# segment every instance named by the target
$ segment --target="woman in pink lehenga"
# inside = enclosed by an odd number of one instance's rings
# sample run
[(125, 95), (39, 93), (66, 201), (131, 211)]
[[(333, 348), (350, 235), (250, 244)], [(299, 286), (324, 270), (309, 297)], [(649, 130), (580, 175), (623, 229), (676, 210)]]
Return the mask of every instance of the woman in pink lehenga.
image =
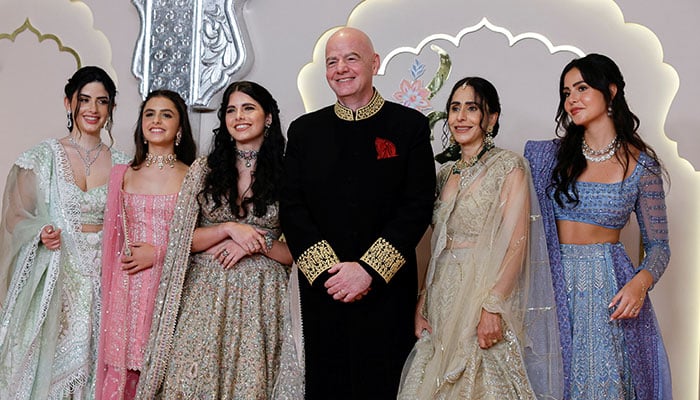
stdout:
[(117, 165), (111, 170), (104, 229), (102, 277), (102, 294), (103, 302), (99, 343), (96, 394), (96, 399), (134, 399), (150, 330), (154, 304), (167, 246), (169, 227), (180, 188), (188, 167), (196, 157), (196, 147), (193, 140), (185, 102), (177, 93), (166, 90), (158, 90), (150, 93), (143, 103), (134, 136), (136, 152), (130, 165)]

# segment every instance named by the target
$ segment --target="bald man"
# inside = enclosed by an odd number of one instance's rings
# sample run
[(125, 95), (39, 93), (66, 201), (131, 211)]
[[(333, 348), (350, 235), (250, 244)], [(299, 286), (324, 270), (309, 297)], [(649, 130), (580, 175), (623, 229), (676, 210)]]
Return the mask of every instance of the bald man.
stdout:
[(435, 188), (435, 171), (427, 118), (419, 112), (385, 100), (373, 87), (373, 78), (379, 67), (380, 60), (366, 34), (359, 30), (345, 27), (330, 36), (326, 46), (326, 80), (338, 99), (335, 104), (300, 117), (289, 126), (285, 164), (285, 178), (280, 201), (280, 217), (289, 247), (299, 268), (299, 276), (306, 362), (306, 399), (395, 399), (403, 364), (414, 343), (413, 324), (417, 290), (417, 280), (415, 248), (431, 220)]

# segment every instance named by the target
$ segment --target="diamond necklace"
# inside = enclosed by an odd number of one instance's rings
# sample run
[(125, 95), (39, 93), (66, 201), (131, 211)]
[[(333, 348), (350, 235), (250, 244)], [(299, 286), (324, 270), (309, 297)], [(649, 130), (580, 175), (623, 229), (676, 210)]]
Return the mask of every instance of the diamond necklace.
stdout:
[(167, 165), (172, 168), (174, 168), (174, 165), (177, 159), (176, 154), (170, 153), (172, 154), (160, 155), (155, 155), (151, 153), (147, 153), (145, 161), (146, 167), (150, 167), (152, 164), (156, 164), (161, 171), (165, 165)]
[[(103, 147), (103, 143), (100, 141), (95, 147), (91, 149), (87, 149), (78, 144), (75, 140), (72, 135), (68, 135), (69, 142), (75, 149), (79, 157), (83, 163), (85, 167), (85, 175), (88, 176), (90, 175), (90, 168), (95, 162), (99, 156), (101, 151)], [(92, 152), (96, 152), (92, 159), (90, 155)], [(82, 154), (81, 149), (86, 154), (84, 155)]]
[(252, 161), (257, 159), (259, 151), (255, 150), (241, 150), (236, 148), (236, 155), (238, 159), (245, 161), (245, 166), (249, 169), (252, 165)]
[(620, 146), (620, 144), (617, 134), (610, 143), (602, 149), (598, 150), (594, 150), (586, 143), (585, 138), (583, 138), (581, 147), (582, 153), (586, 160), (593, 162), (598, 163), (611, 159), (615, 154), (617, 150)]

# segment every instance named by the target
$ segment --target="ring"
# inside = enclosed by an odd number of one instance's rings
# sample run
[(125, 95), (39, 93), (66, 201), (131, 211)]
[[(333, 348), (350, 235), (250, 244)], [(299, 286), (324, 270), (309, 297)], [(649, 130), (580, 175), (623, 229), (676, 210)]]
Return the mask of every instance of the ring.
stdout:
[(229, 255), (229, 253), (227, 249), (224, 249), (221, 254), (224, 257), (228, 257)]
[(639, 308), (635, 307), (632, 309), (633, 313), (637, 313), (638, 311), (638, 309)]
[(498, 339), (492, 339), (491, 342), (492, 344), (496, 344), (498, 341)]

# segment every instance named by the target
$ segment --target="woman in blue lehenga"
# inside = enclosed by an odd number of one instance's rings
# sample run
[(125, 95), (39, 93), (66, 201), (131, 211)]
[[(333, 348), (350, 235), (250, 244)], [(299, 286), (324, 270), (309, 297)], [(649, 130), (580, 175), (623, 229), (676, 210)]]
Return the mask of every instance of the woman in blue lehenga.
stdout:
[[(566, 382), (564, 397), (574, 399), (670, 399), (672, 395), (668, 360), (654, 312), (647, 291), (651, 289), (666, 269), (670, 255), (662, 168), (654, 151), (637, 134), (639, 120), (629, 109), (624, 96), (625, 82), (616, 64), (605, 55), (591, 54), (570, 62), (563, 70), (560, 80), (560, 101), (556, 119), (562, 136), (552, 141), (528, 142), (524, 154), (530, 162), (535, 186), (544, 220), (557, 304)], [(636, 213), (645, 253), (638, 268), (633, 265), (619, 239), (621, 230), (627, 223), (632, 212)]]

